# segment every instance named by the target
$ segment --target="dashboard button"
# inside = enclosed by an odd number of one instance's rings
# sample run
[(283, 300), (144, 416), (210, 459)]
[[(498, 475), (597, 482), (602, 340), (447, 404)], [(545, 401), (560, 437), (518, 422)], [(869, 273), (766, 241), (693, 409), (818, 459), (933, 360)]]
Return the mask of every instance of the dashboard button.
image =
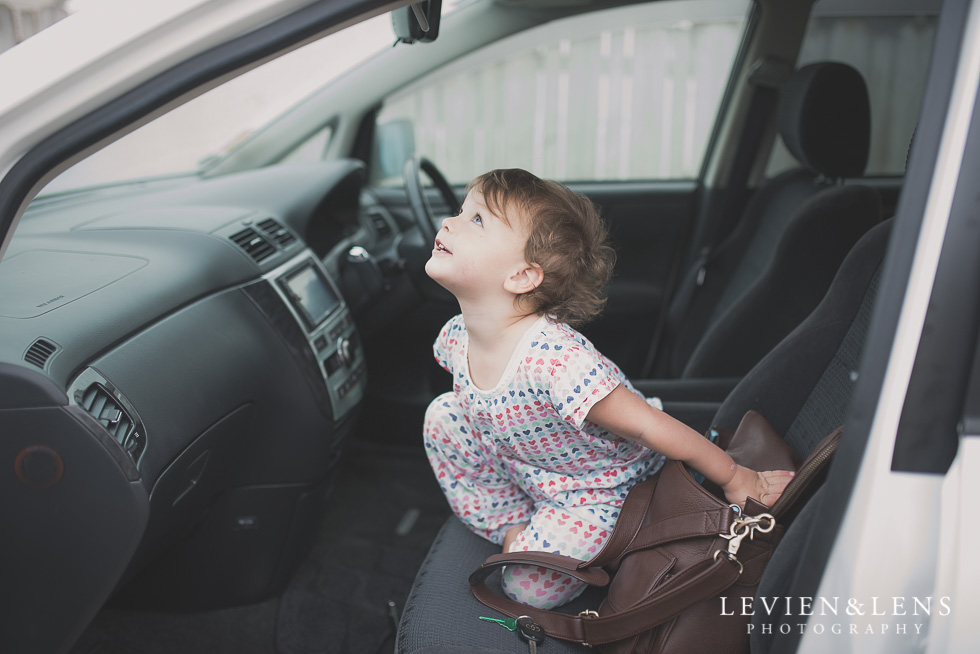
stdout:
[(335, 353), (324, 361), (324, 365), (329, 376), (342, 367), (343, 363), (339, 352)]

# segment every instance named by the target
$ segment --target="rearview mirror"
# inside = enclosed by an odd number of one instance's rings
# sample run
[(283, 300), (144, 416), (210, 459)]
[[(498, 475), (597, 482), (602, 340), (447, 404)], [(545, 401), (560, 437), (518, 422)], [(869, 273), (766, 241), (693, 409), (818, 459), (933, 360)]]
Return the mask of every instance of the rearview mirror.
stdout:
[(438, 36), (442, 0), (421, 0), (410, 5), (391, 11), (393, 29), (398, 41), (410, 44), (416, 42), (433, 42)]

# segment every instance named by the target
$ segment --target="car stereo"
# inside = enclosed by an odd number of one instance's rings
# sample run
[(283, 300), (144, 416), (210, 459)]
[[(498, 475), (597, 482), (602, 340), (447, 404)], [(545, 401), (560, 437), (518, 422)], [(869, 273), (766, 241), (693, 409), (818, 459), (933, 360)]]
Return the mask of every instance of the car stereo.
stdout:
[(303, 329), (328, 390), (335, 420), (339, 420), (358, 404), (362, 397), (366, 378), (366, 365), (353, 320), (338, 290), (318, 259), (308, 250), (265, 276), (272, 284)]
[(312, 260), (307, 259), (298, 266), (278, 278), (278, 282), (294, 309), (303, 321), (307, 331), (315, 330), (342, 305), (336, 292), (334, 292), (320, 268), (314, 264)]

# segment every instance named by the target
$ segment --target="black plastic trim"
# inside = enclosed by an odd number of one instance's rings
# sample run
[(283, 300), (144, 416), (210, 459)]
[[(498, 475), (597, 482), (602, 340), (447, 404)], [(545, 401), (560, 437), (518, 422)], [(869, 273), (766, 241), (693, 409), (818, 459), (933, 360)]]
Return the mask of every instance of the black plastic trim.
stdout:
[(376, 121), (382, 107), (380, 103), (366, 110), (358, 126), (353, 145), (351, 149), (350, 156), (364, 162), (370, 176), (373, 155)]
[[(848, 412), (847, 433), (830, 468), (814, 521), (820, 528), (812, 531), (800, 556), (795, 576), (786, 594), (793, 597), (811, 597), (815, 596), (840, 529), (845, 511), (856, 484), (888, 364), (913, 260), (932, 178), (959, 59), (969, 5), (969, 0), (946, 0), (939, 20), (919, 124), (909, 160), (909, 165), (884, 263), (881, 284), (869, 328), (869, 336), (861, 359), (860, 373)], [(772, 653), (788, 653), (797, 651), (801, 635), (797, 628), (786, 634), (774, 634)]]
[(381, 0), (321, 0), (316, 3), (181, 62), (45, 138), (14, 164), (0, 184), (0, 243), (5, 242), (25, 199), (43, 176), (66, 160), (114, 134), (122, 127), (132, 123), (212, 80), (231, 73), (250, 63), (271, 56), (297, 42), (314, 36), (332, 26), (351, 19), (372, 9), (392, 3)]
[[(971, 372), (971, 378), (965, 396), (963, 414), (959, 427), (960, 437), (980, 437), (980, 348), (975, 348)], [(980, 334), (976, 334), (979, 342)]]
[(976, 191), (976, 180), (980, 178), (980, 106), (974, 105), (973, 111), (936, 275), (897, 432), (891, 470), (923, 473), (946, 474), (958, 450), (958, 426), (962, 417), (980, 323), (980, 264), (980, 196)]
[(729, 112), (738, 83), (738, 76), (731, 73), (735, 71), (741, 71), (746, 64), (750, 44), (760, 21), (762, 10), (757, 0), (753, 0), (746, 21), (738, 51), (729, 70), (728, 82), (724, 91), (716, 113), (715, 120), (707, 141), (704, 154), (698, 176), (698, 180), (704, 180), (708, 170), (711, 159), (721, 133), (721, 122), (720, 117), (725, 115)]
[(269, 281), (261, 280), (243, 287), (242, 291), (266, 318), (275, 329), (297, 363), (316, 398), (317, 403), (323, 416), (333, 420), (333, 409), (326, 384), (315, 355), (310, 347), (307, 337), (272, 286)]
[[(721, 135), (722, 117), (729, 113), (740, 77), (733, 73), (743, 70), (748, 64), (748, 55), (752, 39), (762, 18), (762, 8), (757, 0), (753, 0), (746, 22), (738, 52), (729, 70), (729, 79), (721, 99), (705, 149), (697, 179), (697, 187), (694, 191), (697, 208), (684, 239), (677, 244), (674, 267), (661, 315), (666, 317), (666, 308), (673, 297), (683, 274), (695, 261), (703, 245), (710, 245), (711, 235), (727, 229), (731, 216), (724, 213), (739, 215), (748, 195), (743, 178), (741, 190), (731, 183), (734, 173), (730, 171), (721, 188), (706, 184), (705, 180)], [(748, 118), (750, 125), (758, 125), (759, 129), (750, 129), (739, 137), (735, 153), (735, 161), (729, 170), (736, 171), (735, 163), (742, 166), (747, 157), (746, 177), (757, 150), (757, 137), (754, 133), (765, 129), (769, 120)], [(753, 87), (749, 110), (745, 116), (752, 116), (761, 95), (771, 95), (772, 90)]]

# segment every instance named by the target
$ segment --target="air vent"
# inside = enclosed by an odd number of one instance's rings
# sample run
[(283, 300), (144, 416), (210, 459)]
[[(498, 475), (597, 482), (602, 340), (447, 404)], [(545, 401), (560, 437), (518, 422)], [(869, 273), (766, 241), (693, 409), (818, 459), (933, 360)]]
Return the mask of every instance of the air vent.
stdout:
[[(146, 431), (135, 408), (113, 385), (94, 369), (86, 368), (72, 381), (67, 390), (70, 403), (90, 414), (112, 437), (132, 459), (133, 464), (137, 464), (148, 443)], [(135, 467), (127, 472), (132, 480), (139, 477)]]
[(268, 258), (276, 253), (276, 248), (255, 230), (251, 228), (246, 228), (230, 236), (231, 240), (244, 250), (254, 261), (260, 262)]
[(296, 240), (295, 236), (271, 217), (258, 223), (258, 227), (262, 232), (273, 240), (280, 248), (285, 249)]
[(81, 397), (80, 406), (90, 413), (114, 438), (120, 444), (125, 443), (128, 436), (133, 429), (135, 423), (122, 407), (119, 401), (105, 388), (99, 384), (91, 384)]
[(42, 369), (43, 369), (50, 358), (58, 349), (58, 345), (51, 341), (43, 338), (38, 338), (28, 349), (24, 356), (24, 360)]
[(368, 216), (372, 223), (379, 238), (385, 238), (391, 234), (391, 228), (383, 214), (377, 211), (369, 211)]

